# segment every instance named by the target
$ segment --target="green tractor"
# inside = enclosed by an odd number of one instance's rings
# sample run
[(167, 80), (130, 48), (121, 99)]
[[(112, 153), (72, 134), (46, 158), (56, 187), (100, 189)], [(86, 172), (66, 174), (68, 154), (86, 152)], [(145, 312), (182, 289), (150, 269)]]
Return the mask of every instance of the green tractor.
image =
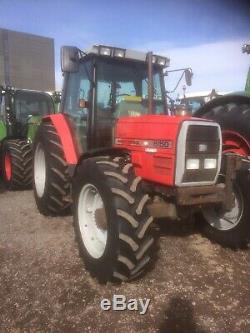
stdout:
[(47, 93), (36, 91), (20, 89), (15, 89), (9, 86), (4, 87), (0, 87), (0, 167), (1, 177), (7, 189), (12, 190), (18, 190), (30, 188), (32, 184), (32, 143), (42, 117), (55, 111), (54, 103), (52, 97)]

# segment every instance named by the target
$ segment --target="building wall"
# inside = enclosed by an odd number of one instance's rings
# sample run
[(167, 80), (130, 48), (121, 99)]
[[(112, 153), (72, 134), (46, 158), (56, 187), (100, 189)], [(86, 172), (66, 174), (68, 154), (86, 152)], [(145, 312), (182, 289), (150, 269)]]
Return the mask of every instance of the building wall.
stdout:
[(17, 88), (21, 88), (46, 91), (50, 91), (55, 90), (55, 75), (54, 52), (54, 40), (50, 38), (23, 33), (2, 29), (0, 29), (0, 84), (9, 84)]

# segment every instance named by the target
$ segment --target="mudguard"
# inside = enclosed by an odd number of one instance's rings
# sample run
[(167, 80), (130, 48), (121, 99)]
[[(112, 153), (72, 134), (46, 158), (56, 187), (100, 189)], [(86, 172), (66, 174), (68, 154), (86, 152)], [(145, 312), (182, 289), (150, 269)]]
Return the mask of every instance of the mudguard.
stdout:
[(42, 121), (44, 122), (48, 122), (50, 121), (54, 126), (60, 138), (62, 146), (64, 151), (65, 157), (66, 160), (69, 165), (76, 165), (78, 161), (79, 157), (79, 153), (77, 151), (76, 146), (74, 142), (74, 138), (67, 119), (65, 115), (63, 114), (51, 114), (53, 115), (48, 115), (43, 118)]

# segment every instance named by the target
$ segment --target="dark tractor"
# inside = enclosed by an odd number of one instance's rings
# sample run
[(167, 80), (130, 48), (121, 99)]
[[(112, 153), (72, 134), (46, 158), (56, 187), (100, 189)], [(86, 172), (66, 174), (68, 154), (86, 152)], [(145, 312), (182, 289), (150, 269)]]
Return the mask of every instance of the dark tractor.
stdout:
[(32, 185), (32, 143), (37, 129), (43, 116), (54, 112), (54, 107), (52, 99), (47, 93), (35, 91), (16, 89), (12, 87), (0, 87), (0, 155), (1, 177), (7, 189), (14, 190), (29, 189)]
[[(203, 227), (206, 234), (211, 238), (217, 240), (226, 245), (242, 246), (249, 242), (250, 216), (245, 212), (249, 211), (250, 197), (250, 106), (250, 67), (249, 69), (245, 89), (245, 91), (231, 94), (216, 98), (199, 109), (195, 112), (194, 116), (206, 119), (210, 119), (219, 123), (222, 129), (223, 145), (223, 150), (224, 154), (232, 154), (240, 156), (245, 167), (240, 170), (236, 173), (236, 177), (234, 181), (235, 195), (234, 193), (235, 209), (223, 215), (221, 209), (208, 209), (203, 215)], [(250, 54), (250, 45), (245, 44), (242, 49), (243, 53)], [(221, 173), (220, 177), (225, 177), (225, 173)]]

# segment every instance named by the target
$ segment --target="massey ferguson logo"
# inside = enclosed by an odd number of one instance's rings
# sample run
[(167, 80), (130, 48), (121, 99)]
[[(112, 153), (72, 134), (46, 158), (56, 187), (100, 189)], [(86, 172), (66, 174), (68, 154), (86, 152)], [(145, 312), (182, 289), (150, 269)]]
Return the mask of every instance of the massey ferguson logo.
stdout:
[(154, 149), (160, 148), (163, 149), (168, 149), (172, 148), (172, 141), (168, 140), (161, 139), (153, 140), (148, 140), (130, 139), (116, 138), (115, 140), (115, 144), (117, 145), (121, 145), (140, 146), (149, 149), (153, 148)]

